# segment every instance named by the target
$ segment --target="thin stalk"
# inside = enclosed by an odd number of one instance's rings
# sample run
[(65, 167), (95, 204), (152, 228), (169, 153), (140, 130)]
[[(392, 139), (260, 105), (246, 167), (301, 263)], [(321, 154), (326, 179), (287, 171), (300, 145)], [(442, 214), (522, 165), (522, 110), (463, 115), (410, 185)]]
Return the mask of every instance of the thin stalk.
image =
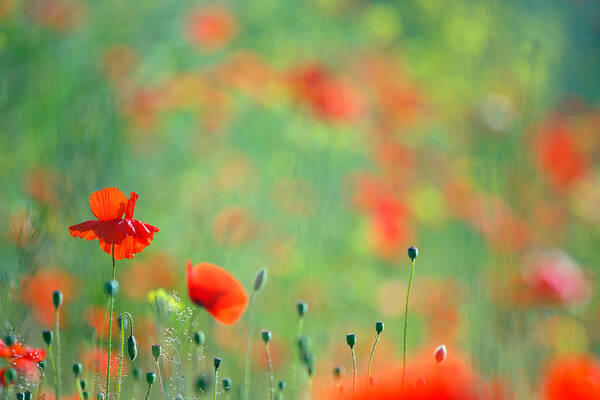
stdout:
[(81, 386), (81, 381), (79, 377), (76, 377), (75, 381), (76, 387), (76, 388), (78, 395), (79, 399), (82, 400), (84, 399), (83, 394), (83, 392)]
[(121, 318), (121, 338), (120, 336), (121, 343), (120, 350), (119, 365), (119, 369), (117, 385), (117, 395), (116, 399), (119, 400), (120, 398), (121, 389), (122, 373), (123, 366), (124, 346), (124, 326), (125, 316), (124, 314)]
[(403, 394), (404, 393), (406, 362), (407, 338), (408, 318), (408, 314), (409, 299), (412, 282), (414, 277), (415, 264), (415, 260), (413, 257), (411, 264), (411, 268), (408, 286), (406, 299), (405, 312), (404, 328), (403, 351), (403, 359), (402, 380), (401, 389)]
[(61, 358), (61, 342), (60, 338), (59, 319), (59, 307), (55, 307), (54, 317), (55, 319), (55, 324), (56, 346), (56, 373), (58, 377), (57, 382), (58, 387), (57, 388), (57, 400), (59, 400), (61, 391), (60, 385), (61, 381), (60, 379), (61, 373), (60, 374)]
[(148, 400), (150, 395), (151, 387), (149, 384), (147, 393), (145, 399), (146, 400)]
[(274, 384), (273, 369), (272, 360), (270, 352), (268, 343), (265, 343), (265, 349), (268, 367), (269, 381), (269, 400), (273, 400), (274, 394)]
[(38, 388), (37, 400), (41, 400), (42, 396), (44, 383), (45, 372), (43, 369), (40, 374), (40, 379), (39, 383)]
[(214, 381), (213, 388), (213, 400), (215, 400), (217, 399), (217, 395), (218, 377), (218, 368), (214, 368), (214, 378), (213, 383)]
[(249, 318), (247, 339), (245, 360), (244, 381), (243, 394), (242, 399), (247, 399), (248, 398), (250, 382), (249, 376), (250, 370), (250, 362), (251, 340), (251, 336), (253, 324), (253, 319), (254, 315), (253, 308), (253, 304), (256, 293), (256, 291), (253, 291), (249, 303)]
[[(292, 374), (293, 373), (292, 389), (292, 393), (295, 395), (297, 391), (298, 380), (299, 370), (300, 359), (301, 355), (298, 349), (297, 356), (294, 361)], [(296, 338), (296, 342), (293, 344), (296, 348), (298, 344), (298, 339), (303, 335), (304, 318), (300, 316), (299, 320)]]
[(162, 378), (160, 368), (158, 358), (156, 361), (157, 373), (159, 380), (160, 387), (161, 391), (161, 398), (164, 400), (164, 390)]
[(54, 375), (55, 387), (55, 395), (57, 399), (58, 397), (58, 378), (55, 361), (54, 360), (52, 349), (52, 344), (48, 345), (48, 353), (53, 371)]
[(370, 355), (368, 366), (367, 383), (367, 391), (368, 391), (371, 380), (372, 361), (376, 347), (380, 337), (380, 333), (377, 333)]
[(353, 365), (353, 390), (352, 399), (355, 399), (356, 388), (357, 372), (357, 366), (356, 357), (353, 345), (351, 348), (351, 349)]
[[(114, 307), (114, 295), (110, 295), (110, 300), (109, 322), (108, 343), (108, 357), (106, 385), (106, 394), (107, 400), (110, 400), (110, 376), (111, 362), (112, 340), (112, 323)], [(114, 254), (114, 243), (112, 246), (112, 280), (116, 280), (116, 264)]]

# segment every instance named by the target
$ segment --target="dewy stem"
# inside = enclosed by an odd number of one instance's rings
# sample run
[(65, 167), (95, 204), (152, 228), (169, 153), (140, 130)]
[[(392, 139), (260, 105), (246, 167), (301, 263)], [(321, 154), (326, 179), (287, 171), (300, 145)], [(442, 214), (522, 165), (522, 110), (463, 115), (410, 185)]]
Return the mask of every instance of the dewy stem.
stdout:
[(257, 291), (253, 291), (249, 303), (249, 318), (247, 338), (246, 349), (245, 361), (244, 378), (244, 385), (242, 395), (243, 393), (242, 399), (248, 399), (250, 382), (249, 376), (250, 368), (250, 362), (251, 340), (251, 336), (253, 324), (253, 305), (256, 292)]
[(218, 368), (214, 368), (214, 373), (213, 396), (213, 400), (215, 400), (217, 399), (217, 395), (218, 377)]
[(405, 377), (406, 363), (407, 337), (408, 319), (408, 309), (410, 292), (413, 279), (414, 275), (415, 265), (415, 259), (413, 258), (412, 260), (407, 292), (406, 298), (405, 313), (404, 329), (403, 348), (403, 359), (402, 380), (401, 389), (403, 394), (404, 392)]
[(270, 352), (268, 343), (265, 343), (265, 348), (268, 367), (269, 379), (269, 400), (273, 400), (274, 394), (274, 384), (273, 369), (272, 360)]
[[(106, 396), (107, 400), (110, 400), (110, 376), (111, 362), (112, 340), (112, 323), (114, 307), (114, 294), (111, 294), (110, 297), (109, 326), (108, 339), (108, 354), (107, 358), (108, 360), (107, 367), (106, 390)], [(115, 259), (114, 252), (115, 245), (113, 243), (111, 252), (112, 254), (112, 280), (114, 281), (116, 278), (116, 263)]]
[(60, 374), (61, 359), (60, 354), (61, 356), (61, 343), (60, 339), (59, 320), (59, 307), (55, 307), (55, 311), (54, 315), (55, 319), (55, 324), (56, 346), (56, 370), (55, 372), (57, 376), (57, 386), (56, 390), (57, 396), (57, 400), (61, 399), (60, 398), (60, 391), (61, 393), (60, 387), (61, 379), (60, 381), (61, 372)]
[(375, 350), (380, 337), (380, 333), (377, 333), (370, 355), (368, 366), (367, 381), (367, 392), (369, 389), (371, 378), (372, 362)]
[(353, 345), (351, 348), (351, 349), (353, 365), (353, 386), (352, 399), (355, 399), (356, 388), (357, 372), (357, 366), (356, 357)]

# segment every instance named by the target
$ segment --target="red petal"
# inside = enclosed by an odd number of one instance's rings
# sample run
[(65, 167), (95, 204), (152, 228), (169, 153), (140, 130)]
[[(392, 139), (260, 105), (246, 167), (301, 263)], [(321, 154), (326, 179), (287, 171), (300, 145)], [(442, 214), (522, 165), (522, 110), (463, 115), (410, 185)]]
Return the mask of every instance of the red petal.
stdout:
[(242, 284), (232, 275), (227, 271), (220, 267), (209, 263), (201, 263), (194, 267), (191, 261), (188, 261), (187, 270), (189, 295), (192, 301), (203, 307), (220, 322), (227, 325), (231, 325), (238, 321), (245, 311), (248, 303), (248, 296)]
[(129, 200), (127, 202), (124, 219), (132, 219), (134, 213), (135, 205), (139, 196), (137, 193), (131, 191)]
[(117, 188), (105, 188), (105, 189), (92, 193), (89, 200), (91, 211), (99, 220), (104, 221), (121, 218), (125, 210), (128, 201), (125, 195)]
[(87, 240), (92, 240), (98, 238), (94, 230), (100, 222), (98, 221), (88, 221), (69, 227), (69, 231), (72, 236), (75, 237), (83, 238)]

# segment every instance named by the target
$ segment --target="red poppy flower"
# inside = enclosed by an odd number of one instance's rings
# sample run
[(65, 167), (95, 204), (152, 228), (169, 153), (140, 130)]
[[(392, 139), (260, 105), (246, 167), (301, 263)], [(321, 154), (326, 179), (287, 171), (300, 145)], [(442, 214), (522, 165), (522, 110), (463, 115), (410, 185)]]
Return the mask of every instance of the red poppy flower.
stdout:
[(110, 254), (114, 245), (114, 259), (132, 258), (150, 244), (155, 233), (160, 229), (156, 227), (142, 222), (133, 218), (134, 208), (139, 195), (131, 191), (129, 201), (118, 188), (105, 188), (105, 189), (92, 193), (89, 200), (91, 211), (99, 219), (84, 222), (68, 228), (72, 236), (91, 240), (98, 239), (101, 247), (106, 253)]
[[(31, 382), (36, 383), (39, 379), (39, 373), (38, 362), (45, 359), (45, 351), (42, 349), (38, 349), (24, 346), (18, 343), (8, 346), (0, 339), (0, 356), (6, 359), (12, 367), (16, 369), (19, 374)], [(4, 369), (0, 371), (0, 384), (3, 385), (5, 384), (3, 375), (4, 373)]]
[[(82, 363), (87, 369), (106, 377), (108, 366), (108, 352), (102, 349), (97, 349), (95, 350), (87, 350), (82, 356)], [(111, 377), (117, 377), (119, 370), (119, 356), (113, 352), (111, 356), (111, 372), (110, 370)], [(127, 362), (124, 358), (123, 369), (124, 374), (127, 370)]]
[(570, 356), (559, 360), (555, 360), (550, 366), (544, 380), (543, 386), (544, 400), (569, 400), (573, 399), (584, 400), (600, 399), (600, 365), (597, 361), (585, 356)]
[(188, 287), (190, 299), (195, 303), (205, 308), (218, 321), (227, 325), (231, 325), (238, 321), (245, 311), (248, 303), (248, 296), (242, 284), (232, 275), (224, 269), (216, 265), (208, 263), (200, 263), (194, 267), (191, 261), (188, 261), (187, 269)]
[(214, 6), (199, 9), (192, 12), (187, 23), (188, 38), (205, 51), (215, 51), (227, 45), (233, 39), (237, 32), (237, 23), (230, 11), (225, 8)]

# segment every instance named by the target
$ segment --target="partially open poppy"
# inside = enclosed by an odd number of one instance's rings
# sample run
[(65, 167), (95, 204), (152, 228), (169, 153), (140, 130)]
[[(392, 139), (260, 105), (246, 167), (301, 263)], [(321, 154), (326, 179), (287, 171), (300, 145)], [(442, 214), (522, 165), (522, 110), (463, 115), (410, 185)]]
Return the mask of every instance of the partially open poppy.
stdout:
[(187, 269), (188, 289), (190, 298), (193, 302), (203, 307), (218, 321), (227, 325), (231, 325), (238, 321), (245, 311), (248, 304), (248, 296), (243, 286), (234, 276), (224, 269), (216, 265), (209, 263), (200, 263), (195, 266), (188, 260)]
[(155, 233), (159, 231), (159, 228), (142, 222), (133, 218), (134, 208), (139, 195), (131, 191), (129, 200), (118, 188), (105, 188), (105, 189), (92, 193), (89, 200), (91, 211), (99, 219), (87, 221), (68, 228), (72, 236), (91, 240), (98, 239), (101, 248), (110, 255), (114, 244), (114, 259), (132, 258), (150, 244)]

